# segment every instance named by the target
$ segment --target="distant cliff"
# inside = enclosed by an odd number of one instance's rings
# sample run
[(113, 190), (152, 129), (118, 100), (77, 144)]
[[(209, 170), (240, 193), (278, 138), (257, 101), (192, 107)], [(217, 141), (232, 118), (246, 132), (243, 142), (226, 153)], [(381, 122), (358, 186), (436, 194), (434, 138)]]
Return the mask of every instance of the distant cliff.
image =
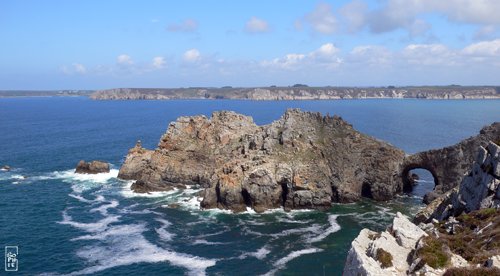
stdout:
[(305, 86), (295, 87), (275, 87), (249, 88), (234, 88), (230, 87), (222, 88), (160, 88), (156, 89), (150, 88), (121, 88), (95, 91), (90, 97), (95, 100), (159, 100), (182, 99), (236, 99), (259, 100), (322, 100), (345, 99), (388, 98), (407, 98), (430, 99), (500, 99), (500, 88), (488, 86), (476, 86), (472, 87), (456, 86), (450, 86), (401, 87), (375, 88), (354, 88), (332, 87), (309, 87)]

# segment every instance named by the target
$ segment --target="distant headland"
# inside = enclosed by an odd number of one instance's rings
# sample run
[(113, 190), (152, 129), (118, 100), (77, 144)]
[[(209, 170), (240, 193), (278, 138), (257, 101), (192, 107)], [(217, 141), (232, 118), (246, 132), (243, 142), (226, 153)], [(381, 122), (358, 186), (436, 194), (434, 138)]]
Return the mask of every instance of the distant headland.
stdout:
[(85, 96), (95, 100), (164, 100), (197, 99), (213, 100), (224, 99), (247, 100), (327, 100), (350, 99), (381, 99), (385, 98), (406, 99), (500, 99), (500, 86), (462, 86), (458, 85), (438, 86), (397, 86), (375, 87), (336, 87), (332, 86), (312, 87), (302, 84), (297, 84), (290, 86), (246, 87), (233, 87), (229, 86), (219, 87), (158, 88), (118, 88), (98, 90), (0, 90), (0, 98), (5, 97), (46, 97), (69, 96)]
[(270, 86), (270, 87), (236, 88), (231, 87), (213, 88), (194, 87), (188, 88), (120, 88), (94, 91), (89, 97), (96, 100), (163, 100), (186, 99), (227, 99), (250, 100), (326, 100), (349, 99), (390, 98), (443, 99), (500, 99), (500, 87), (490, 86), (460, 86), (456, 85), (444, 86), (395, 87), (394, 86), (382, 87), (310, 87), (306, 85), (298, 84), (292, 86), (284, 87)]

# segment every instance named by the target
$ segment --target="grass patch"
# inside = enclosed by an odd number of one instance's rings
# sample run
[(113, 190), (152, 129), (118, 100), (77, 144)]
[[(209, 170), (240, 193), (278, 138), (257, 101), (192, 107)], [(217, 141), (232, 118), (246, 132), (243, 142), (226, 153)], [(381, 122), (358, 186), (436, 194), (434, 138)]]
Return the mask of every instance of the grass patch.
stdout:
[(384, 268), (390, 267), (393, 266), (392, 259), (393, 261), (393, 259), (392, 255), (388, 252), (382, 249), (383, 248), (378, 248), (376, 252), (376, 259), (381, 263), (381, 267)]
[(494, 267), (490, 268), (483, 267), (480, 267), (476, 268), (451, 268), (447, 270), (446, 271), (443, 275), (444, 276), (487, 276), (500, 275), (500, 269)]
[(430, 236), (424, 238), (425, 245), (421, 248), (417, 250), (417, 254), (424, 262), (430, 266), (436, 269), (445, 267), (449, 263), (450, 259), (449, 255), (444, 251), (444, 242), (435, 238)]

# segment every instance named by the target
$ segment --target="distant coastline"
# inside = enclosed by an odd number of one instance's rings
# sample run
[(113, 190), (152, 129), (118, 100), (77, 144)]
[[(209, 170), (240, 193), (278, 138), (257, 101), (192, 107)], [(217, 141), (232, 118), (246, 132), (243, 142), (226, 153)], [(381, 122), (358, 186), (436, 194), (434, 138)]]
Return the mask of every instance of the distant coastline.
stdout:
[(50, 97), (73, 96), (85, 96), (95, 100), (173, 100), (190, 99), (213, 100), (223, 99), (246, 100), (329, 100), (352, 99), (441, 99), (445, 100), (478, 99), (500, 99), (500, 86), (460, 86), (456, 85), (444, 86), (419, 86), (397, 87), (392, 86), (384, 87), (311, 87), (304, 85), (293, 85), (295, 86), (281, 87), (274, 86), (266, 87), (236, 88), (230, 87), (215, 88), (209, 87), (171, 88), (119, 88), (100, 90), (64, 90), (34, 91), (24, 90), (0, 91), (0, 98), (11, 97)]

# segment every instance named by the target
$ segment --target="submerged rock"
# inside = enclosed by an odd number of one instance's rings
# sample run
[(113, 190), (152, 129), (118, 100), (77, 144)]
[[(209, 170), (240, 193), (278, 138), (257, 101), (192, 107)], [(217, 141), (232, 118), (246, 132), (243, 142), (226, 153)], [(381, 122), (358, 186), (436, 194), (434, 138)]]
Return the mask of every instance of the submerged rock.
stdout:
[(82, 159), (77, 165), (75, 171), (75, 173), (86, 174), (91, 174), (106, 173), (110, 171), (110, 167), (108, 163), (101, 161), (96, 161), (86, 162)]
[(1, 171), (10, 171), (11, 169), (11, 167), (7, 165), (5, 165), (1, 167), (0, 170)]
[(332, 202), (351, 202), (367, 197), (377, 200), (386, 200), (401, 192), (400, 165), (404, 157), (404, 152), (388, 144), (358, 132), (349, 124), (337, 116), (331, 117), (290, 108), (279, 120), (263, 126), (257, 126), (250, 117), (228, 111), (214, 112), (210, 119), (204, 116), (181, 117), (171, 124), (154, 151), (145, 149), (139, 144), (131, 149), (119, 173), (120, 179), (141, 180), (141, 189), (151, 189), (172, 187), (178, 185), (198, 185), (204, 188), (202, 207), (228, 209), (235, 211), (245, 211), (248, 206), (259, 212), (272, 208), (298, 209), (307, 208), (324, 209), (330, 207)]

